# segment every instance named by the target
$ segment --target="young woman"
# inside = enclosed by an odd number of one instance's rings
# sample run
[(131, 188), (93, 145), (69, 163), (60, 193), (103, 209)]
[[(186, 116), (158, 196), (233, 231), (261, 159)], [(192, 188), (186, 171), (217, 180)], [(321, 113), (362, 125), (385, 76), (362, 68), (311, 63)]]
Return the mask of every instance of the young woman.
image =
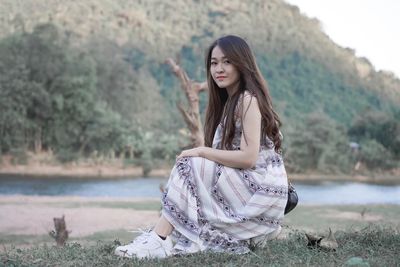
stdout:
[[(267, 86), (256, 64), (254, 56), (248, 45), (242, 38), (235, 36), (226, 36), (215, 41), (208, 49), (206, 60), (207, 79), (209, 90), (209, 99), (205, 122), (205, 147), (198, 147), (181, 152), (171, 173), (162, 202), (163, 206), (162, 215), (153, 230), (145, 232), (128, 245), (117, 247), (115, 253), (119, 256), (145, 258), (161, 258), (176, 254), (182, 254), (206, 251), (237, 253), (247, 253), (250, 245), (261, 246), (268, 240), (279, 234), (287, 200), (288, 188), (287, 178), (280, 150), (281, 146), (280, 121), (273, 109)], [(173, 246), (171, 235), (176, 242)]]

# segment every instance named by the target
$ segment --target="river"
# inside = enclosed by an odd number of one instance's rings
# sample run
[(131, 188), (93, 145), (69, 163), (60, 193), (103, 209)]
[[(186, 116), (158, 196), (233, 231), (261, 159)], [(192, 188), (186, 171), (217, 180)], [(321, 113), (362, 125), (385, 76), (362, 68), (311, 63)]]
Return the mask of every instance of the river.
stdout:
[[(159, 186), (166, 183), (166, 179), (159, 178), (105, 179), (43, 178), (15, 177), (0, 177), (0, 195), (71, 196), (100, 197), (106, 196), (111, 197), (161, 197)], [(382, 185), (348, 182), (321, 182), (311, 184), (293, 183), (299, 195), (300, 203), (305, 204), (394, 204), (400, 205), (400, 185)]]

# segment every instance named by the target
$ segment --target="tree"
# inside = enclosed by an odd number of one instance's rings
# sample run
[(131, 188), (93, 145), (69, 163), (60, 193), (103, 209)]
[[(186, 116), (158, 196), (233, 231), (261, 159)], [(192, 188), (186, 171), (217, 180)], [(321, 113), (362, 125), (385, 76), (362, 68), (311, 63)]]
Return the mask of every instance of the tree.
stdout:
[(69, 46), (67, 40), (54, 25), (45, 24), (35, 27), (32, 33), (15, 34), (5, 39), (0, 42), (0, 54), (2, 59), (0, 63), (0, 114), (1, 150), (6, 152), (16, 149), (40, 151), (42, 147), (53, 150), (62, 160), (70, 160), (82, 155), (87, 155), (94, 151), (106, 153), (111, 150), (119, 150), (123, 148), (126, 135), (124, 119), (117, 113), (109, 108), (106, 102), (98, 97), (96, 63), (87, 53)]
[(300, 172), (317, 170), (326, 173), (349, 172), (351, 166), (350, 151), (348, 144), (348, 140), (344, 128), (335, 123), (333, 120), (320, 113), (311, 113), (306, 118), (305, 122), (294, 128), (296, 132), (292, 134), (287, 146), (288, 147), (286, 157), (288, 161), (288, 167), (294, 171)]
[(400, 121), (393, 116), (386, 113), (371, 110), (367, 110), (367, 111), (360, 113), (354, 120), (348, 132), (352, 139), (359, 141), (366, 139), (375, 140), (382, 145), (397, 157), (400, 157)]
[(400, 159), (400, 123), (398, 119), (386, 113), (371, 110), (367, 110), (356, 117), (348, 131), (348, 133), (351, 139), (361, 144), (360, 160), (367, 164), (368, 169), (389, 169), (400, 165), (397, 163)]

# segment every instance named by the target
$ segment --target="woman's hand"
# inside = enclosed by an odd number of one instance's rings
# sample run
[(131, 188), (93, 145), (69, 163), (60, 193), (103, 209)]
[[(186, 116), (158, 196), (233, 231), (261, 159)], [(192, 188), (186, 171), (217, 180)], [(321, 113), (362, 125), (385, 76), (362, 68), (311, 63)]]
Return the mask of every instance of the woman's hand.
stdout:
[(179, 159), (183, 157), (205, 157), (205, 152), (207, 148), (208, 147), (196, 147), (196, 148), (185, 150), (182, 151), (177, 157), (177, 159)]

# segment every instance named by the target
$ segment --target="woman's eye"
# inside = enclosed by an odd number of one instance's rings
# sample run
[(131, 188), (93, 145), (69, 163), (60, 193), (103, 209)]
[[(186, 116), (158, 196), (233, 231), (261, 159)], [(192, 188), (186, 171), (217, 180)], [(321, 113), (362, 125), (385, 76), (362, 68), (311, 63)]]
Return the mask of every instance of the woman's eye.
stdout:
[(211, 65), (216, 65), (218, 63), (214, 62), (211, 62)]
[(230, 64), (230, 61), (229, 60), (225, 60), (224, 63), (226, 64)]

